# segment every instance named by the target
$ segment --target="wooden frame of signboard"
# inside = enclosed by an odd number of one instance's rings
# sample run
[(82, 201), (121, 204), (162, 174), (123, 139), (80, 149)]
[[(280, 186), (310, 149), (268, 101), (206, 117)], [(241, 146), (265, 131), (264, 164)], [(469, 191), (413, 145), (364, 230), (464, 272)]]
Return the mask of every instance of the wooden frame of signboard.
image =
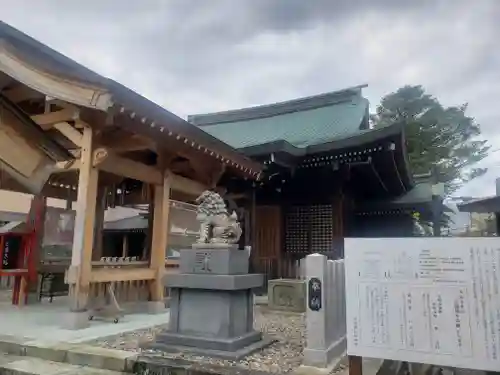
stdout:
[[(93, 292), (110, 283), (142, 284), (150, 301), (163, 301), (162, 279), (165, 272), (165, 252), (168, 237), (166, 233), (169, 217), (169, 201), (172, 197), (181, 200), (192, 200), (205, 189), (215, 188), (223, 175), (258, 180), (262, 167), (201, 130), (123, 86), (94, 73), (0, 21), (0, 111), (4, 114), (0, 126), (0, 139), (6, 144), (12, 144), (12, 138), (24, 147), (23, 159), (10, 153), (9, 148), (4, 148), (0, 157), (14, 172), (1, 174), (0, 188), (23, 192), (32, 192), (76, 202), (76, 215), (71, 264), (65, 277), (70, 287), (71, 311), (84, 311)], [(102, 234), (102, 213), (106, 206), (133, 204), (148, 203), (153, 214), (151, 240), (147, 266), (94, 268), (91, 260), (98, 258), (99, 247), (94, 238)], [(29, 185), (25, 182), (35, 177), (39, 177), (38, 183)]]

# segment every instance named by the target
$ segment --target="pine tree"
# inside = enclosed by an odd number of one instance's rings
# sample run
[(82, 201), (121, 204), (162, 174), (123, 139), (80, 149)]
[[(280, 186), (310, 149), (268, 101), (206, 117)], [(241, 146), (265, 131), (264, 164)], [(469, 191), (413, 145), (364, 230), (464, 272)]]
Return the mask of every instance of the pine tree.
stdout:
[(424, 174), (436, 169), (439, 181), (445, 183), (447, 194), (451, 193), (467, 182), (485, 173), (487, 169), (474, 167), (474, 164), (486, 157), (490, 148), (486, 140), (481, 139), (481, 130), (474, 118), (466, 115), (467, 103), (460, 106), (445, 107), (434, 97), (426, 93), (422, 86), (405, 86), (385, 96), (370, 119), (375, 127), (382, 127), (397, 123), (404, 123), (410, 165), (414, 174)]

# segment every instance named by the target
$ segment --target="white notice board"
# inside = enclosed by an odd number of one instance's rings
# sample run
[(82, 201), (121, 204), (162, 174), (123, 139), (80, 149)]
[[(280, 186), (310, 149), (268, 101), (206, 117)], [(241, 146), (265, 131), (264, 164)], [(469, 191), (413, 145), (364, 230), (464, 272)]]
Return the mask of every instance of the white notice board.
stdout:
[(348, 354), (352, 355), (493, 371), (500, 371), (500, 238), (382, 238), (378, 239), (345, 239), (345, 245), (347, 332)]

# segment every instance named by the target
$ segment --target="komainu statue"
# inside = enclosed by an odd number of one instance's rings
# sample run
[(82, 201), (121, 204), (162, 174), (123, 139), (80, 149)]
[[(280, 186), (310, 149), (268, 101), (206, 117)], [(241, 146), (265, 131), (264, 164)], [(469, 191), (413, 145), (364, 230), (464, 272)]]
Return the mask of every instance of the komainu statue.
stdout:
[(242, 231), (235, 212), (229, 214), (225, 203), (221, 196), (216, 192), (206, 190), (195, 200), (198, 204), (197, 215), (197, 219), (200, 223), (200, 236), (196, 243), (229, 244), (234, 244), (238, 242), (241, 236)]

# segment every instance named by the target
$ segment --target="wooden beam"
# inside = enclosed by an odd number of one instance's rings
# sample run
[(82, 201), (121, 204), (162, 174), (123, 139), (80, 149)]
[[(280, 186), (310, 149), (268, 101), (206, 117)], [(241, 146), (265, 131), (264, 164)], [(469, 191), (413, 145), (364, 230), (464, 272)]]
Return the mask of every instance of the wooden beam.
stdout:
[(58, 111), (47, 113), (31, 116), (32, 120), (38, 124), (42, 129), (47, 130), (49, 129), (57, 123), (77, 120), (79, 117), (79, 111), (72, 108), (67, 108)]
[[(163, 185), (163, 176), (157, 166), (151, 166), (119, 156), (104, 148), (99, 148), (94, 151), (94, 160), (93, 165), (100, 170), (141, 181), (155, 185)], [(195, 196), (200, 194), (208, 188), (204, 184), (182, 176), (176, 175), (167, 170), (168, 177), (170, 177), (171, 189)]]
[(162, 185), (162, 174), (156, 167), (147, 165), (130, 159), (118, 156), (106, 148), (100, 148), (95, 150), (93, 163), (95, 167), (103, 171), (145, 182), (157, 185)]
[(75, 105), (59, 99), (53, 98), (55, 97), (46, 96), (45, 99), (46, 103), (53, 105), (51, 104), (53, 104), (64, 109), (67, 109), (75, 111), (75, 112), (80, 110), (79, 109), (78, 106)]
[(207, 190), (207, 186), (201, 183), (188, 178), (182, 176), (176, 175), (168, 171), (166, 172), (170, 175), (171, 182), (171, 186), (172, 190), (182, 192), (194, 196), (200, 195), (203, 191)]
[(18, 86), (4, 91), (1, 93), (14, 103), (24, 102), (23, 101), (35, 99), (40, 99), (44, 97), (44, 94), (34, 90), (24, 85), (20, 85)]
[(114, 269), (105, 268), (92, 271), (91, 276), (91, 283), (115, 282), (126, 281), (130, 281), (153, 280), (156, 276), (156, 271), (149, 268), (130, 268)]
[(80, 168), (80, 164), (79, 160), (66, 160), (68, 161), (57, 162), (56, 165), (57, 169), (53, 173), (67, 172), (77, 170)]
[(235, 200), (242, 199), (251, 199), (251, 194), (247, 193), (236, 193), (232, 194), (226, 194), (227, 198)]
[(165, 261), (169, 229), (169, 221), (170, 201), (171, 183), (170, 178), (168, 173), (164, 173), (161, 185), (156, 185), (154, 191), (154, 214), (153, 223), (152, 242), (150, 256), (150, 268), (156, 271), (155, 279), (150, 285), (150, 293), (152, 301), (163, 301), (163, 293), (164, 289), (162, 279), (165, 272)]
[(76, 214), (72, 252), (72, 258), (71, 265), (72, 273), (76, 275), (76, 283), (70, 285), (71, 307), (73, 311), (82, 311), (87, 308), (91, 273), (92, 250), (94, 242), (94, 234), (98, 181), (98, 169), (93, 167), (93, 131), (90, 127), (86, 127), (83, 132), (78, 187), (77, 193)]
[(219, 165), (215, 167), (211, 174), (209, 184), (212, 189), (216, 187), (219, 181), (225, 172), (226, 170), (226, 165), (222, 164), (219, 164)]
[(77, 146), (81, 148), (82, 138), (82, 133), (67, 122), (60, 122), (55, 124), (52, 126), (56, 129)]
[[(129, 281), (152, 280), (155, 278), (155, 271), (149, 268), (136, 268), (132, 267), (116, 268), (110, 268), (104, 267), (102, 268), (92, 269), (90, 274), (89, 283), (101, 283), (112, 282)], [(75, 284), (77, 281), (77, 275), (69, 270), (66, 274), (65, 281), (69, 284)]]
[(143, 138), (137, 135), (126, 135), (128, 136), (118, 137), (118, 139), (115, 137), (111, 140), (107, 142), (104, 142), (105, 147), (112, 150), (113, 152), (118, 153), (133, 151), (138, 151), (147, 149), (154, 150), (156, 149), (154, 142)]

